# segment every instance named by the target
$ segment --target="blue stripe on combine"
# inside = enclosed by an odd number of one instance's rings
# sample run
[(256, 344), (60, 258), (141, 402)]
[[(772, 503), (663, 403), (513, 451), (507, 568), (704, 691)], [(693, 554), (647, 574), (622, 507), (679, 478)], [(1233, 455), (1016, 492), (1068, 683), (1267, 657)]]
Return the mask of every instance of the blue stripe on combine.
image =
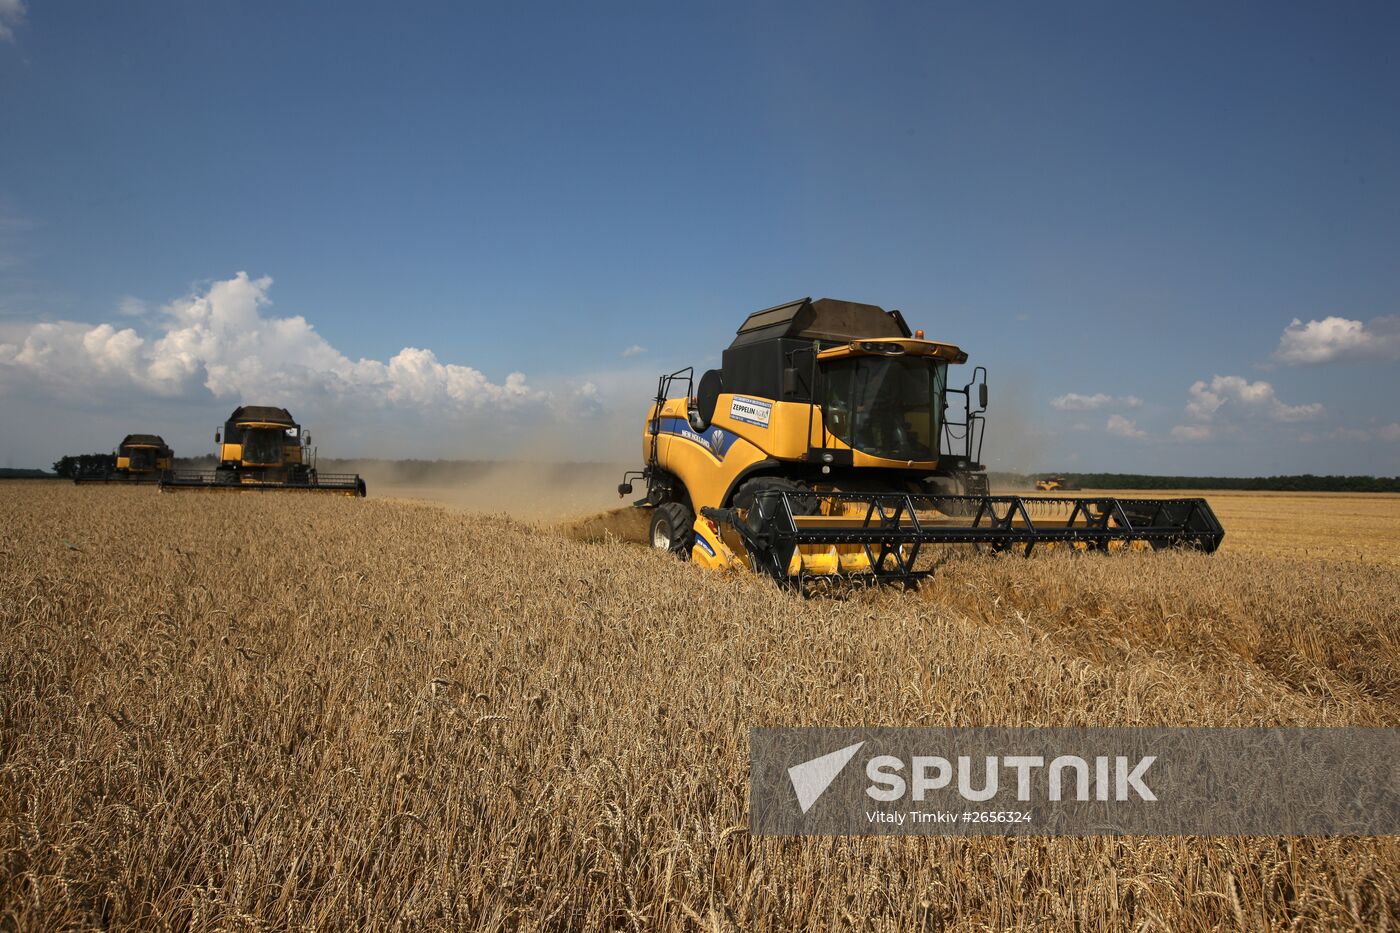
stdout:
[(722, 460), (733, 443), (739, 439), (738, 435), (716, 426), (709, 427), (703, 433), (694, 431), (687, 420), (682, 418), (661, 418), (660, 423), (660, 433), (673, 435), (695, 443), (704, 448), (718, 459)]

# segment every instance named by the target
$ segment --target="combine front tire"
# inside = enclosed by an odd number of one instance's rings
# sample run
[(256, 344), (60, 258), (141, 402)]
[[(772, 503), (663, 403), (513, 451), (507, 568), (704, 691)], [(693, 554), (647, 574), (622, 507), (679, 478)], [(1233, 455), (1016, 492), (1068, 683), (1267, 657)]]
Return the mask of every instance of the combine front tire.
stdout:
[(650, 524), (650, 539), (654, 548), (672, 553), (684, 560), (688, 560), (694, 541), (694, 514), (686, 505), (672, 500), (655, 507)]

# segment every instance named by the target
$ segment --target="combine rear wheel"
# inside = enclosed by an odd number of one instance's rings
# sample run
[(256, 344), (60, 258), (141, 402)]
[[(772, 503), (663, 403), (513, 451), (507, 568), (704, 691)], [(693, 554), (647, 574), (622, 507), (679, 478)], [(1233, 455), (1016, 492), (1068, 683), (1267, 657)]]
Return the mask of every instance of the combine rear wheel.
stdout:
[(650, 539), (654, 548), (672, 553), (684, 560), (688, 560), (694, 541), (694, 513), (684, 504), (672, 501), (664, 503), (654, 509), (650, 525)]

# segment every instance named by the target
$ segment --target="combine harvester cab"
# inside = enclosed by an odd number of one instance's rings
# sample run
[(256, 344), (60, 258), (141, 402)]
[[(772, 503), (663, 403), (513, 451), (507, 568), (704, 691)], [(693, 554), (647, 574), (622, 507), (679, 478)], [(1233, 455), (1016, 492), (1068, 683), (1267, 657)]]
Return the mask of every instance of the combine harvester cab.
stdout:
[(980, 455), (988, 395), (985, 368), (978, 366), (962, 388), (949, 387), (949, 367), (967, 362), (964, 350), (911, 332), (900, 313), (854, 302), (804, 299), (751, 314), (723, 356), (722, 369), (707, 372), (695, 383), (691, 368), (663, 376), (643, 427), (643, 470), (626, 473), (618, 493), (626, 496), (640, 478), (648, 493), (634, 505), (651, 510), (651, 544), (709, 568), (748, 568), (788, 582), (835, 576), (906, 582), (930, 573), (945, 544), (1029, 554), (1038, 546), (1103, 551), (1184, 547), (1213, 552), (1224, 534), (1206, 500), (991, 496)]
[(310, 433), (302, 430), (286, 409), (267, 406), (240, 406), (214, 435), (219, 452), (219, 464), (213, 471), (170, 470), (161, 480), (161, 490), (274, 491), (285, 490), (334, 493), (362, 497), (367, 493), (365, 481), (357, 474), (327, 474), (316, 469), (316, 449), (312, 447)]
[(73, 481), (78, 484), (99, 483), (138, 484), (152, 484), (160, 482), (161, 478), (172, 468), (173, 452), (160, 436), (147, 434), (129, 434), (121, 442), (114, 454), (113, 469), (100, 475), (78, 476)]

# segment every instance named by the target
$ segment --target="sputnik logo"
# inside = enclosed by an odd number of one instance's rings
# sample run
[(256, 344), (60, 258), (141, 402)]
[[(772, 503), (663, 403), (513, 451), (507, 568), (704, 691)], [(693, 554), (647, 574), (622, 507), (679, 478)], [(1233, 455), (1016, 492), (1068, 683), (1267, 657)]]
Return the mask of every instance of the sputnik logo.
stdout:
[(788, 772), (803, 815), (811, 808), (865, 743), (861, 742), (788, 768)]

